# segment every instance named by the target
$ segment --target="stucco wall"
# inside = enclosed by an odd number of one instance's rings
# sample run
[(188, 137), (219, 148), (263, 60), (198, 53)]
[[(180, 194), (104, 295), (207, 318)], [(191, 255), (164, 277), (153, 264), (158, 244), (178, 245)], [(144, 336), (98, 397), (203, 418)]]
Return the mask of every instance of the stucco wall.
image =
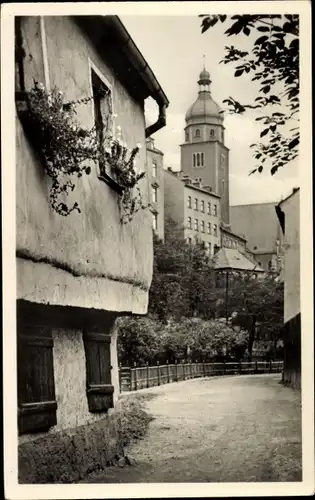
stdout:
[(285, 214), (285, 239), (284, 270), (284, 321), (286, 322), (300, 313), (300, 197), (299, 190), (281, 204), (281, 208)]
[[(106, 184), (97, 178), (97, 166), (93, 165), (91, 175), (75, 181), (77, 186), (73, 194), (73, 201), (78, 201), (82, 214), (75, 212), (66, 217), (61, 217), (52, 210), (49, 203), (49, 190), (50, 182), (29, 143), (17, 118), (16, 134), (17, 212), (17, 251), (21, 258), (18, 264), (18, 297), (38, 302), (45, 302), (64, 305), (68, 304), (86, 307), (93, 303), (95, 308), (106, 308), (110, 310), (145, 313), (147, 309), (147, 291), (151, 283), (153, 254), (152, 247), (152, 218), (149, 211), (142, 211), (136, 215), (131, 223), (122, 226), (119, 221), (118, 195)], [(45, 18), (48, 69), (51, 88), (56, 86), (64, 92), (66, 101), (91, 96), (89, 58), (112, 85), (114, 112), (118, 114), (116, 125), (121, 125), (123, 139), (131, 148), (139, 142), (145, 145), (145, 129), (143, 103), (137, 103), (128, 93), (76, 25), (67, 16)], [(43, 81), (43, 58), (39, 18), (24, 18), (22, 25), (24, 43), (26, 88), (33, 86), (33, 78)], [(92, 102), (78, 108), (78, 119), (86, 129), (93, 125)], [(141, 170), (145, 169), (145, 147), (142, 148), (137, 163)], [(147, 178), (140, 183), (145, 202), (148, 198)]]
[[(184, 225), (186, 225), (185, 217), (184, 202), (184, 183), (174, 175), (169, 172), (165, 169), (164, 176), (164, 208), (165, 218), (170, 218), (177, 222), (178, 225), (184, 229)], [(184, 230), (183, 232), (183, 238), (184, 236)]]
[[(156, 185), (157, 189), (157, 203), (152, 203), (152, 193), (149, 201), (151, 201), (153, 210), (155, 210), (157, 214), (157, 229), (156, 233), (160, 239), (164, 239), (164, 178), (163, 157), (163, 153), (153, 147), (149, 147), (147, 144), (147, 166), (149, 189), (152, 189), (152, 185)], [(156, 177), (153, 177), (152, 172), (152, 166), (154, 162), (157, 167)]]
[[(55, 389), (57, 405), (57, 425), (50, 428), (48, 432), (31, 434), (24, 434), (19, 437), (19, 444), (29, 441), (35, 440), (47, 435), (56, 433), (66, 429), (69, 429), (99, 421), (107, 414), (103, 412), (95, 413), (89, 412), (86, 391), (86, 361), (82, 333), (80, 330), (63, 329), (53, 329), (52, 333), (54, 345), (53, 350)], [(111, 346), (112, 384), (114, 387), (114, 404), (116, 404), (120, 393), (117, 353), (117, 330), (113, 329), (111, 336)], [(107, 413), (110, 415), (113, 411), (111, 408)]]

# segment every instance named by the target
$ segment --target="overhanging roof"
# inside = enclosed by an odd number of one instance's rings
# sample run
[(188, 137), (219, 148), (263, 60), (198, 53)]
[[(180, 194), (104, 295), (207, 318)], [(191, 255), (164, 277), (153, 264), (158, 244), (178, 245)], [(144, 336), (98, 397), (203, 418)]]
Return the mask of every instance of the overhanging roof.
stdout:
[(252, 262), (244, 255), (236, 249), (224, 248), (220, 248), (213, 258), (214, 270), (233, 270), (246, 271), (265, 272), (259, 265)]

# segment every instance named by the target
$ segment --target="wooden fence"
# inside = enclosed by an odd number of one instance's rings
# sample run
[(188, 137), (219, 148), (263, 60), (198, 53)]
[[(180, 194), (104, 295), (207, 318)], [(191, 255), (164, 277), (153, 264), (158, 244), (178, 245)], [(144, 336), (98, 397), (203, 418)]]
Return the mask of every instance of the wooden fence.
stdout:
[(194, 378), (223, 375), (258, 374), (263, 373), (277, 373), (282, 372), (283, 366), (283, 361), (255, 361), (253, 362), (235, 362), (187, 363), (167, 364), (163, 365), (134, 367), (120, 367), (119, 372), (120, 386), (121, 392), (136, 390)]

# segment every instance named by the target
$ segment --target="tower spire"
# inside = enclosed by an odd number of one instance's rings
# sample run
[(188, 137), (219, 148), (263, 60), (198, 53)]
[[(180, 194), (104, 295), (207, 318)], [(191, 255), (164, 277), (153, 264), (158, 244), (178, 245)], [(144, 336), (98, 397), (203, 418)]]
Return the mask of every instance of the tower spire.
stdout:
[(206, 68), (206, 57), (204, 53), (203, 55), (203, 69), (205, 72)]

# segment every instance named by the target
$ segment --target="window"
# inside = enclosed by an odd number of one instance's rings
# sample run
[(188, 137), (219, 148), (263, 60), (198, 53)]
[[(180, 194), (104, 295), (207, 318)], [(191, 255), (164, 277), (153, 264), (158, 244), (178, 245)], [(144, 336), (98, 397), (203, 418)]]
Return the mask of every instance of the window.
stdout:
[(187, 143), (189, 140), (189, 132), (187, 131), (185, 133), (185, 137)]
[(190, 237), (187, 238), (187, 243), (191, 245), (192, 243), (192, 238)]
[(188, 228), (191, 229), (192, 227), (192, 221), (191, 217), (188, 217)]
[(205, 233), (205, 222), (203, 221), (201, 221), (201, 232), (204, 233)]
[(208, 214), (211, 215), (211, 204), (212, 203), (208, 202)]
[(211, 234), (211, 224), (209, 221), (207, 224), (207, 230), (208, 234)]
[(197, 210), (198, 212), (198, 200), (196, 197), (194, 200), (194, 210)]
[[(114, 388), (111, 382), (111, 364), (110, 353), (111, 335), (94, 331), (85, 331), (83, 337), (86, 361), (86, 384), (88, 404), (90, 412), (95, 412), (106, 411), (113, 406), (113, 398)], [(111, 328), (114, 320), (110, 320), (108, 325), (104, 325), (108, 332)]]
[(194, 228), (197, 232), (199, 230), (198, 221), (198, 219), (195, 219), (194, 224)]
[(192, 208), (192, 200), (191, 196), (188, 196), (188, 206), (187, 204), (188, 208)]
[(155, 212), (152, 216), (153, 222), (153, 229), (156, 230), (157, 230), (158, 223), (157, 220), (157, 215)]
[(152, 190), (152, 201), (153, 203), (157, 203), (158, 199), (158, 192), (157, 187), (154, 187), (153, 185)]
[(203, 167), (204, 165), (204, 153), (193, 153), (193, 167), (199, 168), (197, 167)]
[(154, 161), (152, 164), (152, 177), (155, 177), (153, 178), (157, 177), (157, 165)]
[(17, 356), (18, 378), (18, 426), (20, 434), (48, 429), (57, 424), (57, 415), (56, 417), (57, 404), (55, 394), (55, 389), (53, 363), (53, 345), (52, 330), (45, 327), (33, 326), (18, 323), (17, 332)]
[(217, 216), (217, 206), (215, 203), (213, 206), (213, 215), (216, 216)]
[(226, 155), (222, 154), (220, 156), (220, 162), (221, 166), (223, 166), (225, 162), (225, 156)]
[(213, 232), (214, 236), (217, 236), (217, 226), (215, 223), (213, 226)]
[(92, 88), (93, 92), (94, 114), (94, 124), (101, 155), (101, 159), (99, 162), (99, 171), (101, 176), (111, 175), (112, 174), (109, 168), (106, 164), (104, 151), (106, 146), (106, 138), (105, 134), (107, 130), (112, 130), (113, 125), (112, 118), (112, 99), (110, 90), (92, 68), (91, 72)]
[(203, 212), (204, 214), (205, 210), (205, 203), (202, 199), (201, 204), (201, 212)]
[(214, 137), (215, 133), (214, 129), (211, 129), (210, 132), (210, 137)]
[(200, 135), (200, 129), (196, 129), (195, 133), (195, 137), (198, 137), (199, 139)]
[(212, 255), (211, 250), (211, 243), (209, 243), (208, 252), (210, 256)]

